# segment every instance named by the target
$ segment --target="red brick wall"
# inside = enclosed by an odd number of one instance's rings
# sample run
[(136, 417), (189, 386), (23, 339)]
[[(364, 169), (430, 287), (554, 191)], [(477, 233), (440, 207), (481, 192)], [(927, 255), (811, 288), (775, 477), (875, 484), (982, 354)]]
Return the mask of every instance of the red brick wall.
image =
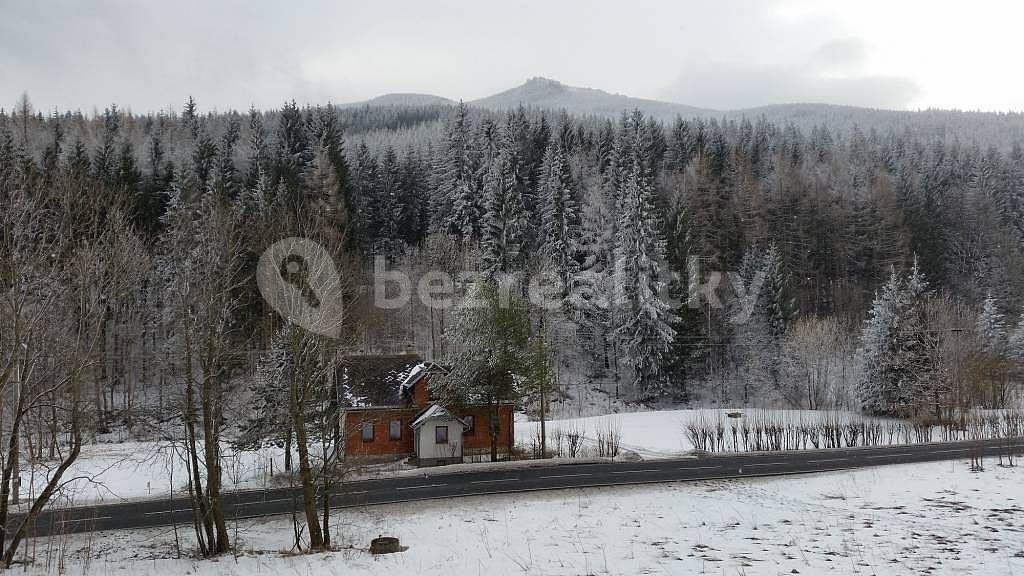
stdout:
[[(355, 457), (366, 456), (409, 455), (414, 454), (414, 432), (410, 427), (412, 420), (421, 410), (423, 406), (411, 408), (367, 409), (347, 409), (345, 419), (345, 455)], [(488, 452), (490, 447), (490, 409), (486, 406), (464, 408), (455, 414), (461, 418), (470, 415), (474, 416), (474, 429), (463, 436), (464, 453)], [(514, 425), (513, 406), (503, 404), (499, 409), (499, 420), (498, 449), (503, 452), (510, 451), (514, 437)], [(389, 428), (391, 420), (400, 420), (402, 437), (399, 441), (390, 441)], [(362, 437), (362, 424), (367, 421), (374, 422), (374, 439), (370, 442), (363, 442)]]
[(425, 375), (414, 385), (413, 394), (413, 405), (423, 408), (427, 407), (429, 403), (429, 385), (430, 375)]
[[(414, 450), (414, 432), (409, 426), (418, 409), (351, 409), (347, 411), (345, 419), (345, 456), (370, 456), (412, 454)], [(390, 440), (389, 429), (391, 420), (400, 420), (402, 439), (396, 441)], [(368, 421), (373, 422), (374, 428), (374, 439), (370, 442), (364, 442), (362, 438), (362, 424)]]
[[(465, 453), (484, 451), (490, 451), (490, 422), (491, 410), (486, 406), (466, 408), (459, 412), (457, 416), (464, 417), (470, 415), (474, 416), (474, 431), (463, 436), (464, 449)], [(498, 415), (500, 425), (497, 444), (499, 451), (510, 451), (514, 437), (514, 426), (513, 407), (509, 405), (499, 406)]]

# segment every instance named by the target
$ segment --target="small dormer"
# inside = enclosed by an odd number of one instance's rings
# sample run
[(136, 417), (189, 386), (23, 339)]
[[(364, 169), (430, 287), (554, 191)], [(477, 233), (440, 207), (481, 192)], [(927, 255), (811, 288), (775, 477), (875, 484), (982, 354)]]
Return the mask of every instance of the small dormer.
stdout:
[(432, 400), (429, 383), (432, 375), (438, 373), (446, 373), (447, 369), (433, 362), (424, 362), (414, 367), (401, 385), (401, 393), (404, 401), (410, 406), (424, 408), (428, 406)]

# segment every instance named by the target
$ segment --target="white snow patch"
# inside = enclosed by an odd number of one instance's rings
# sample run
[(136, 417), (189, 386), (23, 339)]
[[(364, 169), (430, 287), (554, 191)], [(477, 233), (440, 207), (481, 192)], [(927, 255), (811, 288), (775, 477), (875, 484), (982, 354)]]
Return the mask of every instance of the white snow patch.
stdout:
[[(795, 477), (678, 483), (633, 487), (585, 489), (430, 501), (337, 511), (331, 526), (340, 550), (318, 555), (290, 555), (292, 527), (287, 517), (238, 522), (238, 554), (213, 561), (175, 558), (173, 531), (169, 528), (72, 536), (65, 542), (65, 574), (193, 574), (197, 576), (265, 574), (382, 575), (518, 574), (557, 575), (600, 574), (743, 574), (747, 576), (789, 574), (943, 574), (1004, 575), (1024, 572), (1024, 469), (999, 467), (991, 460), (983, 473), (972, 473), (963, 460), (937, 463), (903, 465)], [(408, 551), (374, 558), (366, 551), (370, 539), (381, 534), (398, 536)], [(23, 573), (44, 574), (47, 551), (57, 557), (60, 538), (37, 542), (34, 552), (37, 564)], [(183, 543), (193, 542), (187, 525), (178, 530)]]

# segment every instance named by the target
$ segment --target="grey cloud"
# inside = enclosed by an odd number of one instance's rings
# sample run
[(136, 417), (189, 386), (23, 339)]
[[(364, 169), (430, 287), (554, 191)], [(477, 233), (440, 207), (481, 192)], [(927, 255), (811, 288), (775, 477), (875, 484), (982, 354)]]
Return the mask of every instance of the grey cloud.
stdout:
[(911, 78), (900, 76), (867, 75), (859, 73), (865, 57), (864, 43), (854, 37), (825, 42), (800, 61), (787, 66), (761, 67), (741, 66), (726, 64), (715, 67), (692, 67), (684, 69), (677, 79), (665, 92), (665, 97), (674, 101), (696, 106), (718, 109), (733, 109), (753, 107), (761, 105), (801, 102), (828, 103), (894, 109), (906, 108), (920, 93), (920, 88)]
[[(429, 92), (452, 98), (476, 98), (505, 89), (532, 75), (548, 75), (569, 84), (584, 85), (641, 97), (661, 97), (689, 104), (721, 108), (809, 100), (880, 106), (905, 106), (918, 88), (907, 78), (859, 76), (866, 47), (828, 21), (815, 20), (781, 23), (773, 11), (783, 0), (726, 0), (714, 3), (638, 0), (630, 18), (622, 18), (622, 5), (612, 0), (568, 0), (558, 3), (496, 1), (467, 4), (456, 0), (411, 1), (299, 0), (288, 6), (268, 0), (180, 0), (172, 4), (142, 0), (8, 0), (0, 17), (0, 107), (10, 106), (25, 89), (39, 109), (90, 109), (114, 102), (138, 112), (179, 106), (191, 94), (203, 109), (273, 107), (292, 97), (300, 102), (353, 101), (392, 91)], [(693, 63), (719, 62), (721, 68), (702, 68)], [(679, 74), (677, 57), (691, 63)], [(657, 92), (678, 73), (678, 81)]]
[(866, 51), (863, 41), (857, 38), (845, 38), (830, 41), (823, 44), (812, 54), (811, 63), (826, 72), (855, 72), (859, 70), (865, 59)]

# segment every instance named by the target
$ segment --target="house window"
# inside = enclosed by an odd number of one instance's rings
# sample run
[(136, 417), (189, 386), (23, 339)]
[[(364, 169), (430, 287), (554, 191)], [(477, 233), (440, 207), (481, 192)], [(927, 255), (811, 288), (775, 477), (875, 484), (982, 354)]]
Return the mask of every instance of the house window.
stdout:
[(401, 420), (391, 420), (389, 424), (389, 439), (393, 441), (401, 440)]
[(372, 422), (364, 422), (362, 425), (362, 442), (372, 442), (374, 438), (374, 428)]
[(435, 444), (448, 444), (448, 426), (435, 426)]
[(470, 435), (474, 434), (475, 430), (475, 419), (473, 415), (468, 415), (463, 418), (465, 424), (464, 433), (466, 435)]

